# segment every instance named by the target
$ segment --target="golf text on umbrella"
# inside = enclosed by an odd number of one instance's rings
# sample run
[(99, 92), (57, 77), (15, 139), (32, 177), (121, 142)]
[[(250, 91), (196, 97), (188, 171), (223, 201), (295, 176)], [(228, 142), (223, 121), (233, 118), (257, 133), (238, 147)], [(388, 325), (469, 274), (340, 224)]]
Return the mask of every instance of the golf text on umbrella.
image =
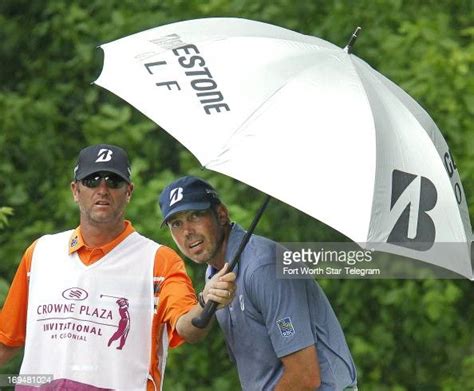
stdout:
[[(445, 167), (450, 179), (452, 179), (453, 176), (455, 171), (457, 171), (457, 167), (451, 154), (448, 150), (444, 155), (444, 159), (443, 159)], [(462, 200), (462, 192), (461, 187), (459, 182), (456, 182), (453, 187), (454, 190), (457, 203), (460, 205)]]
[[(178, 62), (182, 68), (191, 69), (184, 72), (191, 79), (190, 84), (197, 96), (207, 115), (223, 112), (222, 111), (230, 111), (229, 105), (225, 103), (223, 94), (218, 90), (218, 86), (206, 64), (204, 57), (194, 54), (200, 54), (199, 48), (192, 44), (185, 44), (180, 40), (178, 35), (174, 34), (163, 38), (169, 46), (169, 40), (183, 44), (182, 46), (175, 48), (171, 51), (178, 57)], [(164, 82), (154, 83), (159, 87), (165, 86), (171, 91), (173, 86), (178, 90), (182, 90), (177, 81), (166, 81)], [(145, 63), (144, 65), (150, 75), (154, 74), (151, 69), (156, 66), (166, 65), (167, 61), (157, 61), (159, 62)], [(157, 40), (153, 43), (159, 44), (162, 40)]]

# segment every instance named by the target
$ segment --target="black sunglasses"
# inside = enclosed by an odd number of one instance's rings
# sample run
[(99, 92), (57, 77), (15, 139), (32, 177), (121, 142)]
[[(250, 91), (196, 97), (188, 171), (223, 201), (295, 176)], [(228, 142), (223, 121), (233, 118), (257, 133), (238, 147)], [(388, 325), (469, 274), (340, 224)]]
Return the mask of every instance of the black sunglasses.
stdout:
[(121, 177), (115, 174), (111, 173), (95, 173), (88, 176), (81, 180), (81, 183), (85, 186), (89, 188), (94, 188), (98, 187), (103, 179), (108, 187), (112, 189), (117, 189), (123, 187), (127, 182)]

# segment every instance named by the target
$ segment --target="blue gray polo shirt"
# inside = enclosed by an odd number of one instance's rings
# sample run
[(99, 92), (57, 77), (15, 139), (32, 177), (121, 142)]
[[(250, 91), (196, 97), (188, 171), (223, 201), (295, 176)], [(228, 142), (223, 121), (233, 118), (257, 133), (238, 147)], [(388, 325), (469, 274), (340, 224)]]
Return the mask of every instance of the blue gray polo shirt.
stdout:
[[(318, 391), (342, 391), (346, 386), (356, 385), (356, 370), (341, 327), (327, 298), (317, 283), (313, 280), (277, 279), (275, 255), (277, 243), (262, 237), (253, 235), (242, 254), (238, 265), (235, 270), (237, 274), (237, 290), (234, 300), (229, 306), (217, 311), (216, 316), (219, 324), (224, 333), (231, 359), (236, 363), (241, 385), (243, 390), (272, 390), (282, 375), (283, 367), (280, 358), (315, 344), (317, 349), (321, 374), (321, 386)], [(245, 232), (239, 225), (233, 224), (228, 243), (225, 258), (230, 263)], [(209, 267), (207, 271), (208, 278), (214, 273), (215, 269)]]

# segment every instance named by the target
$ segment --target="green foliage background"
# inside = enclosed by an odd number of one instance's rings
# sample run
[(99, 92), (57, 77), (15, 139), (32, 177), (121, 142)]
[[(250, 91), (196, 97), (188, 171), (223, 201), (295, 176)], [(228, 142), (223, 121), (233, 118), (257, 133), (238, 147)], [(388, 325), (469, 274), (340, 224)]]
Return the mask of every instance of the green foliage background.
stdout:
[[(165, 184), (179, 175), (190, 173), (205, 176), (219, 189), (235, 220), (247, 227), (263, 196), (242, 184), (211, 172), (202, 172), (196, 160), (161, 129), (118, 98), (90, 84), (101, 72), (102, 54), (97, 45), (146, 29), (179, 20), (213, 16), (237, 16), (264, 21), (317, 36), (344, 47), (356, 25), (364, 27), (354, 52), (402, 87), (423, 105), (436, 121), (449, 144), (462, 178), (472, 220), (474, 216), (474, 66), (474, 2), (467, 0), (416, 1), (394, 0), (329, 1), (311, 0), (170, 0), (49, 1), (1, 0), (0, 9), (0, 302), (4, 298), (23, 251), (36, 237), (78, 225), (78, 214), (68, 189), (75, 159), (80, 148), (92, 143), (105, 142), (125, 146), (132, 158), (136, 190), (128, 215), (138, 230), (148, 236), (172, 245), (167, 232), (160, 229), (156, 197)], [(472, 282), (461, 280), (388, 280), (376, 281), (322, 280), (321, 284), (329, 297), (344, 329), (358, 368), (360, 389), (381, 391), (428, 390), (472, 390), (474, 386), (474, 298)], [(165, 382), (167, 390), (238, 390), (239, 386), (235, 370), (229, 361), (220, 331), (215, 328), (209, 339), (199, 345), (179, 347), (170, 353)], [(320, 241), (337, 239), (338, 233), (283, 204), (274, 201), (258, 228), (259, 233), (280, 241)], [(189, 271), (197, 285), (201, 284), (203, 270), (188, 263)], [(0, 371), (11, 373), (17, 370), (21, 356)]]

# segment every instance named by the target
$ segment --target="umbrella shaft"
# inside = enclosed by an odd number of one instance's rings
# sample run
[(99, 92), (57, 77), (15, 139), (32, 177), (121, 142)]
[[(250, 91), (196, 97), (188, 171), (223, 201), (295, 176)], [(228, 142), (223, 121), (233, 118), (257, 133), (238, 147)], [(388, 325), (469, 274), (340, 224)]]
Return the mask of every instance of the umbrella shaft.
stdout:
[(230, 271), (232, 271), (238, 262), (240, 258), (240, 256), (248, 242), (256, 227), (268, 204), (272, 197), (268, 194), (260, 207), (251, 224), (251, 225), (243, 238), (235, 255), (230, 265)]

